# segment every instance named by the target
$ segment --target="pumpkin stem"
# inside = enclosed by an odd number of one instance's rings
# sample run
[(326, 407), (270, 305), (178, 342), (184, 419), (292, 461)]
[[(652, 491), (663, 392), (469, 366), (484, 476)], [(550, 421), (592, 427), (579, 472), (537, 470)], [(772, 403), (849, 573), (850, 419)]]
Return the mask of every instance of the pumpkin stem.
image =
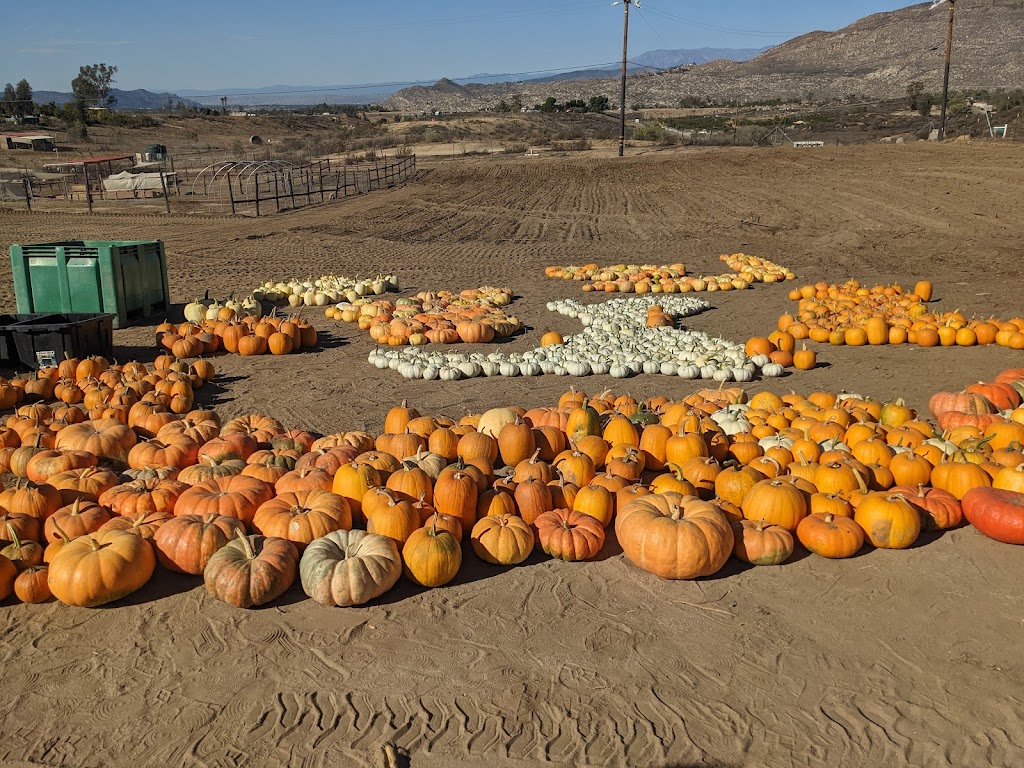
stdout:
[(248, 536), (245, 533), (243, 529), (239, 528), (237, 531), (237, 537), (241, 542), (243, 550), (248, 560), (252, 560), (255, 559), (256, 555)]
[(763, 517), (762, 517), (760, 521), (758, 523), (755, 529), (759, 532), (763, 532), (764, 528), (765, 521)]
[(7, 529), (10, 536), (15, 549), (21, 549), (21, 543), (14, 527), (11, 523), (7, 523)]
[(827, 523), (832, 523), (834, 519), (834, 515), (830, 512), (826, 512), (824, 517), (824, 521)]

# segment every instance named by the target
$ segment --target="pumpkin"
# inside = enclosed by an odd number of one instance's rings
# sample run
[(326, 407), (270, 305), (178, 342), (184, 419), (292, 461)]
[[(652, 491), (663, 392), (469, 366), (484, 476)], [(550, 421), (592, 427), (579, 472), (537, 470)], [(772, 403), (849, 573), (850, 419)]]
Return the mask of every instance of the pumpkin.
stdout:
[(294, 583), (298, 572), (299, 554), (293, 543), (284, 539), (259, 536), (247, 536), (239, 532), (236, 538), (220, 549), (211, 557), (203, 574), (205, 588), (212, 597), (240, 608), (250, 608), (268, 603), (280, 596)]
[(44, 549), (37, 541), (21, 540), (13, 525), (8, 524), (6, 537), (12, 542), (0, 551), (0, 555), (4, 556), (14, 564), (19, 572), (29, 567), (43, 563), (44, 559)]
[(792, 555), (794, 548), (793, 534), (787, 529), (777, 525), (765, 525), (763, 520), (756, 522), (745, 519), (732, 524), (734, 539), (733, 554), (742, 561), (756, 566), (767, 565), (777, 565), (786, 561)]
[(18, 569), (10, 559), (0, 554), (0, 600), (4, 600), (12, 593), (15, 582), (19, 573)]
[(753, 486), (744, 498), (741, 506), (745, 519), (757, 522), (762, 520), (771, 525), (779, 525), (794, 532), (798, 524), (808, 513), (808, 497), (793, 483), (780, 479), (762, 480)]
[(120, 466), (127, 465), (129, 452), (137, 441), (136, 434), (129, 427), (114, 419), (102, 419), (68, 426), (57, 433), (55, 448), (62, 450), (75, 450), (91, 453), (102, 459)]
[(254, 515), (261, 504), (273, 498), (274, 494), (273, 486), (259, 479), (238, 475), (208, 480), (193, 486), (180, 495), (174, 509), (174, 514), (178, 516), (192, 514), (203, 516), (211, 514), (216, 514), (236, 518), (248, 526), (252, 524)]
[(31, 540), (39, 540), (42, 529), (42, 521), (38, 518), (19, 513), (6, 513), (0, 516), (0, 543), (5, 545), (12, 542), (11, 531), (15, 531), (20, 539)]
[(450, 582), (457, 575), (462, 563), (462, 550), (458, 539), (449, 532), (437, 529), (435, 524), (429, 528), (423, 527), (414, 531), (405, 542), (402, 548), (402, 557), (406, 576), (416, 584), (430, 588), (441, 586)]
[(53, 596), (48, 583), (49, 570), (47, 565), (33, 565), (18, 573), (13, 585), (15, 595), (22, 603), (31, 604), (39, 604), (51, 600)]
[(963, 516), (961, 502), (948, 492), (937, 488), (928, 488), (922, 485), (914, 487), (906, 486), (897, 486), (890, 489), (889, 493), (903, 498), (915, 507), (921, 515), (923, 529), (931, 531), (943, 530), (953, 528), (960, 524)]
[(181, 469), (197, 463), (200, 444), (188, 438), (180, 438), (172, 443), (166, 443), (154, 438), (136, 444), (128, 453), (128, 465), (134, 469), (157, 468), (171, 466)]
[(370, 464), (358, 464), (352, 463), (341, 466), (335, 473), (331, 488), (333, 492), (345, 498), (349, 503), (354, 522), (361, 524), (365, 522), (362, 507), (362, 500), (369, 488), (378, 487), (383, 484), (380, 472)]
[(714, 478), (714, 495), (739, 506), (752, 488), (759, 482), (765, 479), (764, 475), (749, 466), (738, 466), (724, 469)]
[(479, 497), (479, 485), (472, 475), (467, 472), (456, 469), (452, 471), (444, 471), (438, 477), (434, 490), (433, 505), (438, 512), (454, 516), (460, 519), (464, 531), (470, 531), (476, 522), (477, 508)]
[(74, 469), (80, 469), (97, 465), (98, 459), (95, 455), (79, 451), (68, 451), (44, 450), (32, 455), (25, 467), (25, 474), (29, 480), (38, 484), (47, 483), (52, 476)]
[(306, 594), (319, 604), (327, 606), (361, 606), (390, 590), (402, 575), (402, 558), (393, 539), (359, 530), (338, 530), (311, 542), (302, 555), (299, 567), (301, 585)]
[(902, 497), (897, 495), (872, 492), (865, 495), (855, 509), (854, 519), (864, 530), (869, 541), (878, 548), (902, 549), (911, 546), (919, 536), (921, 528), (921, 518), (917, 509)]
[(967, 492), (962, 501), (963, 514), (975, 528), (988, 537), (1004, 543), (1020, 545), (1024, 544), (1024, 494), (1007, 490), (988, 488), (977, 488)]
[(19, 481), (13, 488), (9, 488), (0, 495), (0, 507), (17, 514), (23, 514), (43, 520), (51, 515), (64, 505), (60, 491), (47, 484), (37, 485), (29, 481)]
[(618, 510), (615, 527), (616, 535), (626, 557), (637, 566), (665, 579), (691, 579), (715, 573), (724, 566), (733, 549), (734, 537), (731, 526), (723, 513), (710, 504), (695, 497), (669, 492), (641, 497), (630, 502)]
[(95, 502), (108, 490), (118, 485), (119, 480), (116, 474), (108, 470), (95, 467), (87, 467), (80, 469), (74, 469), (59, 473), (50, 478), (49, 484), (58, 490), (65, 505), (71, 504), (78, 499)]
[(314, 466), (310, 466), (302, 469), (297, 468), (282, 476), (275, 484), (275, 490), (276, 494), (309, 490), (332, 491), (334, 474)]
[(587, 514), (571, 510), (557, 509), (542, 513), (535, 519), (534, 526), (540, 547), (544, 552), (554, 558), (571, 562), (591, 559), (599, 553), (605, 542), (604, 524), (600, 520)]
[(190, 486), (176, 480), (154, 478), (143, 480), (137, 480), (113, 487), (102, 494), (97, 502), (115, 514), (132, 518), (154, 512), (173, 513), (179, 496)]
[(58, 510), (44, 522), (44, 537), (46, 542), (58, 541), (63, 535), (73, 539), (98, 531), (100, 527), (111, 519), (111, 514), (103, 507), (93, 502), (77, 500)]
[(64, 604), (80, 607), (97, 607), (120, 599), (138, 590), (148, 582), (154, 572), (156, 560), (153, 548), (140, 537), (127, 532), (112, 530), (84, 536), (67, 543), (50, 562), (48, 584), (54, 596)]
[(234, 538), (240, 530), (244, 534), (243, 525), (235, 518), (211, 514), (204, 517), (197, 515), (187, 515), (176, 517), (161, 526), (153, 537), (158, 561), (166, 568), (174, 572), (201, 575), (213, 554)]
[(592, 484), (578, 490), (571, 506), (573, 510), (593, 517), (600, 521), (603, 527), (607, 528), (612, 522), (615, 510), (616, 496), (607, 488)]
[[(166, 512), (152, 512), (141, 514), (134, 518), (119, 516), (113, 518), (99, 528), (99, 532), (114, 530), (126, 531), (149, 541), (153, 541), (157, 532), (162, 525), (173, 519), (172, 515)], [(54, 542), (47, 547), (47, 552), (58, 543)]]
[(522, 518), (509, 514), (498, 514), (481, 518), (473, 527), (470, 538), (471, 546), (478, 557), (488, 563), (502, 565), (514, 565), (522, 562), (528, 558), (535, 545), (535, 537), (532, 529)]
[(398, 545), (403, 545), (420, 526), (419, 514), (409, 501), (392, 498), (370, 511), (366, 506), (364, 500), (364, 509), (367, 519), (367, 530), (372, 533), (377, 533), (394, 539)]
[(820, 556), (832, 559), (840, 559), (850, 557), (857, 553), (863, 545), (865, 536), (864, 531), (858, 523), (851, 518), (826, 512), (812, 514), (800, 521), (796, 533), (798, 540), (810, 551)]
[(253, 521), (254, 529), (265, 536), (284, 538), (295, 544), (300, 553), (314, 540), (334, 531), (352, 529), (352, 518), (350, 508), (345, 498), (332, 492), (319, 490), (309, 490), (284, 493), (262, 504), (256, 512)]

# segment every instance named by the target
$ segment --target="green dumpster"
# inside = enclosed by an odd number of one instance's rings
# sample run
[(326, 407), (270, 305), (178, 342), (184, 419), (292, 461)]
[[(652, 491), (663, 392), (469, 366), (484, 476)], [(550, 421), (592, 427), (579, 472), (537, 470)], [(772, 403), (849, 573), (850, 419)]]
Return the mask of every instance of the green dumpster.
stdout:
[(114, 327), (125, 327), (138, 320), (158, 313), (166, 316), (170, 305), (163, 241), (68, 241), (64, 242), (9, 246), (18, 313), (108, 313), (114, 315)]

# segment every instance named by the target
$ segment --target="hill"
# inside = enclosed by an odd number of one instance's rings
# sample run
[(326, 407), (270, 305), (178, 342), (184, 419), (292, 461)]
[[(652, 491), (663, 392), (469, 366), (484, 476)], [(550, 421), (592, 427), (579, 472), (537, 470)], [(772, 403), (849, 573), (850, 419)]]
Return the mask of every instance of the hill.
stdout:
[[(199, 107), (198, 103), (172, 93), (154, 92), (142, 89), (128, 91), (116, 89), (112, 89), (110, 94), (117, 99), (115, 109), (150, 110), (163, 109), (170, 98), (175, 105), (180, 101), (188, 107)], [(73, 94), (55, 91), (35, 91), (32, 98), (36, 104), (46, 104), (52, 102), (60, 105), (69, 102), (73, 99)]]
[[(854, 95), (871, 98), (894, 98), (902, 96), (911, 82), (920, 81), (930, 91), (940, 89), (947, 14), (924, 3), (891, 12), (871, 15), (835, 32), (814, 31), (772, 48), (745, 62), (718, 61), (656, 73), (633, 74), (629, 84), (629, 103), (651, 106), (676, 106), (683, 97), (698, 97), (720, 103), (734, 101), (748, 102), (781, 99), (830, 100)], [(1024, 84), (1024, 46), (1020, 42), (1024, 23), (1023, 0), (959, 0), (957, 14), (951, 84), (952, 89), (1017, 88)], [(525, 104), (535, 104), (552, 95), (560, 101), (603, 95), (618, 104), (618, 78), (586, 80), (463, 86), (463, 92), (423, 87), (399, 91), (385, 103), (390, 109), (468, 111), (491, 108), (501, 100), (518, 95)]]

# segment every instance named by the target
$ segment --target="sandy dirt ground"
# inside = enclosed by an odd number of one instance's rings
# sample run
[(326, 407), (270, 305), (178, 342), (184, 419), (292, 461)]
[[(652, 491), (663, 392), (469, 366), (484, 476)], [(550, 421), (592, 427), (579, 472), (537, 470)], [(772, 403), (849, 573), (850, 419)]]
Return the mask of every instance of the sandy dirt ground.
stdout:
[[(141, 592), (105, 610), (9, 605), (0, 606), (1, 764), (5, 766), (208, 766), (386, 766), (385, 746), (396, 748), (400, 766), (535, 766), (1024, 766), (1024, 551), (988, 540), (968, 527), (926, 538), (909, 551), (870, 551), (838, 563), (800, 554), (783, 567), (751, 569), (732, 561), (711, 579), (666, 583), (630, 565), (612, 539), (598, 562), (570, 564), (534, 557), (518, 568), (496, 569), (469, 557), (453, 585), (429, 592), (402, 583), (368, 608), (328, 610), (308, 600), (297, 586), (270, 608), (245, 613), (208, 598), (198, 581), (161, 574)], [(172, 297), (181, 304), (206, 290), (240, 295), (263, 279), (394, 271), (407, 291), (508, 284), (520, 297), (512, 307), (530, 328), (507, 348), (532, 348), (546, 329), (573, 332), (574, 322), (546, 312), (546, 301), (580, 294), (575, 284), (543, 279), (544, 264), (684, 261), (693, 273), (720, 272), (719, 253), (745, 251), (788, 265), (803, 281), (859, 279), (868, 283), (933, 278), (939, 304), (978, 315), (1022, 315), (1024, 149), (1019, 146), (974, 145), (664, 152), (612, 162), (589, 159), (497, 159), (436, 163), (403, 189), (259, 220), (179, 216), (108, 216), (0, 211), (0, 244), (67, 239), (160, 238), (168, 245)], [(568, 386), (682, 397), (700, 385), (662, 376), (411, 382), (365, 363), (370, 337), (305, 310), (322, 332), (322, 350), (283, 358), (217, 358), (222, 375), (198, 397), (230, 417), (256, 409), (318, 432), (381, 427), (386, 410), (403, 397), (424, 411), (456, 416), (500, 404), (550, 403)], [(989, 377), (1024, 358), (1002, 349), (832, 348), (818, 345), (821, 368), (767, 384), (774, 391), (849, 390), (885, 399), (901, 396), (922, 410), (930, 393)], [(782, 286), (760, 286), (750, 291), (708, 295), (716, 308), (687, 322), (736, 341), (769, 330), (790, 303)], [(151, 359), (152, 326), (117, 332), (118, 357)], [(7, 264), (0, 275), (0, 307), (15, 310)]]

